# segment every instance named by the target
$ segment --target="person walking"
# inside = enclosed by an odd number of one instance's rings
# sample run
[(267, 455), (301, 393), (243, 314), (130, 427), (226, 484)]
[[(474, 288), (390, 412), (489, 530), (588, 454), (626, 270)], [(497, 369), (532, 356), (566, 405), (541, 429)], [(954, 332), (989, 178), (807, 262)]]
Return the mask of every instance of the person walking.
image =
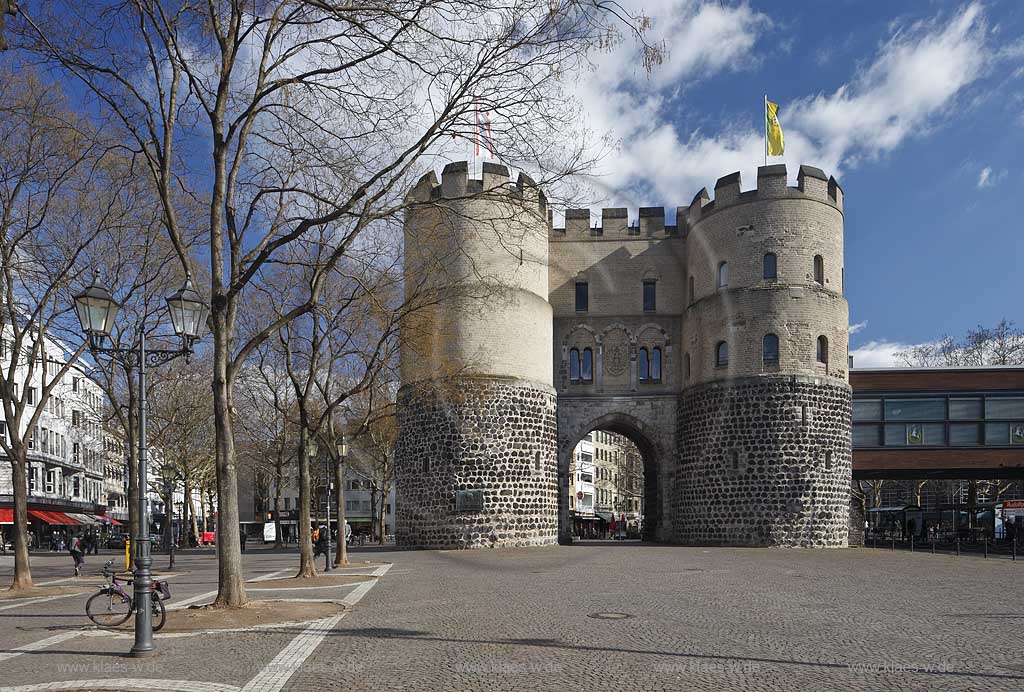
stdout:
[(316, 532), (315, 547), (314, 558), (315, 558), (321, 555), (327, 555), (327, 530), (324, 526), (320, 526)]
[(84, 563), (84, 549), (82, 537), (79, 536), (72, 539), (69, 547), (69, 551), (74, 561), (74, 576), (76, 577), (81, 576), (81, 568)]
[(241, 552), (244, 553), (246, 552), (247, 535), (244, 530), (240, 532), (240, 536)]

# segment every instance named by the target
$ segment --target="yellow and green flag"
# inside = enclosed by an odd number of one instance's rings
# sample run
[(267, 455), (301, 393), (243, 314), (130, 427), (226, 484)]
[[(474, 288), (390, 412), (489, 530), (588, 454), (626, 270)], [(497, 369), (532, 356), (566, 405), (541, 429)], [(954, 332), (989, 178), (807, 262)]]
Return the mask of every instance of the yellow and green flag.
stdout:
[(766, 156), (781, 156), (784, 152), (784, 138), (782, 129), (777, 116), (778, 116), (779, 105), (771, 102), (765, 99), (766, 117), (766, 124), (765, 128), (766, 138)]

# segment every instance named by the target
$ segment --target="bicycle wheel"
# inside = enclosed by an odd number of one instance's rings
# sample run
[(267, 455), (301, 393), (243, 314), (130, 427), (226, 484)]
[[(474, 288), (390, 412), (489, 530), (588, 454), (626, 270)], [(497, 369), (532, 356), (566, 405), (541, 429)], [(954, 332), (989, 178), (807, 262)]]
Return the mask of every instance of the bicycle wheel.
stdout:
[(132, 600), (115, 592), (101, 591), (89, 598), (86, 604), (86, 613), (90, 620), (101, 627), (116, 627), (128, 620), (133, 613)]
[(152, 626), (154, 632), (158, 631), (164, 626), (166, 619), (166, 609), (164, 603), (154, 593), (151, 597), (152, 601)]

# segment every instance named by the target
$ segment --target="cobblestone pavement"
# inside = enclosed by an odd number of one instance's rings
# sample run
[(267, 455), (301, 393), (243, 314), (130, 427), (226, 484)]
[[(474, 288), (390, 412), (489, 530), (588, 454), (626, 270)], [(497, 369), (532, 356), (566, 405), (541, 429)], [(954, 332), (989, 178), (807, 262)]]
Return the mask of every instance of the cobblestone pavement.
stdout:
[[(338, 616), (316, 621), (217, 632), (156, 634), (157, 655), (142, 660), (125, 657), (132, 644), (132, 633), (113, 633), (93, 628), (85, 616), (84, 605), (92, 590), (86, 593), (26, 601), (0, 600), (0, 692), (51, 689), (96, 690), (173, 690), (212, 692), (277, 692), (304, 663), (323, 638), (342, 618)], [(212, 550), (179, 555), (174, 572), (166, 575), (172, 591), (168, 617), (173, 618), (175, 607), (212, 602), (216, 592), (216, 560)], [(97, 585), (103, 581), (98, 574), (109, 554), (87, 558), (86, 578), (67, 581), (68, 556), (42, 553), (33, 556), (33, 571), (36, 584), (59, 580), (60, 587), (72, 584)], [(259, 579), (288, 576), (297, 568), (297, 554), (293, 551), (250, 550), (242, 557), (250, 587), (257, 589)], [(353, 584), (324, 588), (275, 589), (272, 598), (333, 600), (354, 606), (369, 589), (365, 585)], [(13, 570), (9, 560), (0, 559), (0, 584), (8, 583)], [(355, 565), (341, 573), (364, 574), (385, 572)], [(166, 556), (155, 556), (154, 567), (166, 567)], [(252, 597), (267, 598), (267, 592), (252, 593)]]
[[(395, 562), (393, 569), (311, 657), (323, 670), (304, 669), (289, 682), (288, 690), (757, 690), (1024, 690), (1024, 563), (855, 549), (826, 551), (705, 548), (584, 544), (575, 546), (504, 551), (410, 552), (379, 556)], [(626, 613), (627, 619), (611, 620), (588, 617), (601, 612)]]
[[(87, 633), (58, 639), (81, 626), (84, 597), (72, 597), (0, 611), (0, 685), (0, 689), (91, 689), (83, 685), (39, 686), (54, 681), (118, 680), (93, 689), (171, 689), (234, 692), (241, 690), (694, 690), (1024, 690), (1024, 562), (859, 549), (824, 551), (666, 547), (591, 543), (573, 546), (500, 551), (402, 552), (353, 551), (353, 559), (391, 562), (392, 567), (345, 617), (268, 630), (185, 637), (158, 636), (159, 656), (141, 661), (123, 658), (131, 640)], [(213, 556), (190, 556), (178, 562), (188, 570), (170, 580), (177, 600), (203, 594), (216, 581)], [(245, 559), (250, 579), (294, 566), (295, 554), (250, 550)], [(4, 653), (51, 638), (57, 640), (4, 660)], [(599, 613), (628, 615), (620, 619), (597, 619)], [(0, 579), (10, 572), (0, 561)]]

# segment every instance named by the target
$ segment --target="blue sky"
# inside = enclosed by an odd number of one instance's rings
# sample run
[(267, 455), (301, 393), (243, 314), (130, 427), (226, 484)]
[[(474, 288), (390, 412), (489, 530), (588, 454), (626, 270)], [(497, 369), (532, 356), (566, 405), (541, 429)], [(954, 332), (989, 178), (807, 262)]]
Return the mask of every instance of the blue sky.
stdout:
[(1024, 232), (1024, 3), (1008, 0), (984, 2), (701, 2), (697, 0), (659, 0), (638, 5), (655, 21), (649, 38), (666, 42), (669, 60), (648, 77), (629, 56), (629, 46), (596, 56), (597, 69), (576, 86), (593, 132), (608, 134), (620, 147), (602, 163), (606, 202), (627, 205), (685, 205), (702, 186), (712, 187), (717, 177), (741, 169), (745, 189), (754, 186), (755, 167), (762, 162), (761, 107), (764, 92), (781, 106), (780, 119), (787, 137), (787, 156), (769, 163), (787, 162), (792, 180), (800, 163), (817, 165), (838, 176), (846, 194), (846, 284), (852, 329), (851, 348), (858, 366), (887, 365), (894, 351), (1006, 317), (1022, 325)]

